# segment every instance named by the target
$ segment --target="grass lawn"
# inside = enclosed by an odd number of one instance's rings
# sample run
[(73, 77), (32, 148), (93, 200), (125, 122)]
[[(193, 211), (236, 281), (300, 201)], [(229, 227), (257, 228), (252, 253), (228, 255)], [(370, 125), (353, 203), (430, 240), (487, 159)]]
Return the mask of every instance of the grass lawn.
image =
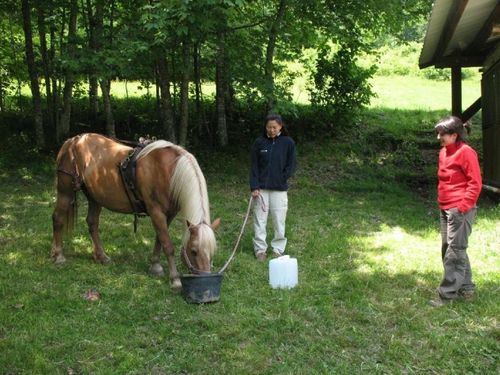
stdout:
[[(338, 137), (299, 145), (299, 169), (291, 184), (287, 225), (289, 244), (286, 252), (299, 260), (299, 286), (291, 290), (272, 290), (268, 285), (268, 264), (257, 263), (252, 255), (250, 225), (243, 238), (241, 248), (225, 274), (220, 303), (190, 306), (180, 295), (169, 290), (168, 281), (148, 275), (148, 262), (154, 239), (148, 219), (141, 219), (137, 234), (133, 233), (132, 217), (104, 211), (101, 218), (102, 240), (113, 263), (103, 267), (92, 262), (85, 220), (85, 205), (82, 195), (77, 230), (65, 250), (68, 262), (60, 267), (50, 263), (51, 215), (54, 200), (52, 160), (29, 158), (2, 154), (0, 161), (0, 303), (0, 374), (338, 374), (376, 373), (488, 374), (499, 372), (499, 352), (500, 206), (482, 196), (469, 250), (477, 291), (476, 301), (437, 308), (427, 305), (442, 275), (434, 178), (434, 160), (422, 164), (385, 146), (388, 139), (404, 142), (405, 129), (418, 130), (429, 126), (446, 111), (446, 106), (425, 110), (424, 100), (413, 106), (371, 108), (363, 117), (365, 125), (359, 138)], [(223, 265), (237, 236), (247, 204), (248, 151), (243, 149), (222, 154), (196, 154), (207, 179), (213, 218), (222, 217), (216, 268)], [(413, 185), (400, 178), (414, 162), (419, 168), (419, 177), (428, 184)], [(81, 295), (93, 287), (103, 295), (99, 301), (87, 302)], [(179, 245), (183, 227), (177, 219), (171, 229), (175, 243)], [(376, 128), (379, 139), (362, 133)]]
[[(391, 109), (434, 110), (451, 108), (451, 82), (447, 81), (438, 81), (425, 79), (421, 77), (411, 76), (399, 77), (401, 76), (376, 76), (371, 81), (373, 90), (378, 96), (371, 101), (371, 107), (375, 108), (379, 107)], [(481, 93), (480, 89), (481, 87), (479, 79), (468, 79), (462, 81), (462, 101), (464, 110), (480, 97)]]

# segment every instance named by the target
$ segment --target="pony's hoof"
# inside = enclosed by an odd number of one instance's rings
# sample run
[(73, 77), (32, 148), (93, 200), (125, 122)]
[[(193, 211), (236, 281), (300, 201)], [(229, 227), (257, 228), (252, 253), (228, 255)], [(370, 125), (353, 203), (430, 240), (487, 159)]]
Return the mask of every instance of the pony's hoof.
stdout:
[(159, 263), (156, 263), (152, 265), (151, 264), (150, 271), (154, 276), (160, 277), (163, 277), (165, 274), (163, 268)]
[(171, 279), (170, 285), (171, 289), (176, 290), (180, 290), (182, 287), (182, 285), (179, 278), (177, 278), (172, 280)]
[(66, 261), (65, 257), (61, 254), (60, 255), (54, 256), (53, 257), (53, 262), (55, 265), (59, 265), (65, 263)]
[(98, 257), (94, 257), (95, 261), (98, 263), (105, 265), (110, 263), (111, 262), (111, 258), (106, 255), (102, 255)]

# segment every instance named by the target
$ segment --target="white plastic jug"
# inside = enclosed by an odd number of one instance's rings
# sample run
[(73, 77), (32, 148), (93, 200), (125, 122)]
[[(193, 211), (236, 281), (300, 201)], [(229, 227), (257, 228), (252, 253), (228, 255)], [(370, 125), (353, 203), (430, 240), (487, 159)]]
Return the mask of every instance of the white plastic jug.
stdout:
[(288, 254), (280, 257), (270, 260), (269, 265), (269, 283), (272, 288), (292, 288), (298, 285), (298, 264), (296, 258), (291, 258)]

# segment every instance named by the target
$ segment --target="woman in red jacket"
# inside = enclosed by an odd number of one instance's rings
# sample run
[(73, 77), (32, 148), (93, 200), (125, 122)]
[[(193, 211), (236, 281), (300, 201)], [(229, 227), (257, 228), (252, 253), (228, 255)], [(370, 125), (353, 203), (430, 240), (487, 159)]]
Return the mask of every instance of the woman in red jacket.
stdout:
[(450, 116), (439, 121), (435, 128), (442, 147), (439, 154), (438, 181), (438, 201), (440, 209), (440, 220), (442, 243), (442, 258), (444, 269), (444, 276), (438, 289), (438, 297), (430, 302), (433, 306), (439, 306), (458, 299), (469, 299), (473, 297), (475, 285), (472, 281), (471, 267), (467, 253), (468, 240), (476, 213), (476, 204), (482, 188), (482, 182), (478, 158), (474, 149), (464, 142), (464, 136), (470, 132), (470, 127), (468, 123), (464, 123), (458, 117)]

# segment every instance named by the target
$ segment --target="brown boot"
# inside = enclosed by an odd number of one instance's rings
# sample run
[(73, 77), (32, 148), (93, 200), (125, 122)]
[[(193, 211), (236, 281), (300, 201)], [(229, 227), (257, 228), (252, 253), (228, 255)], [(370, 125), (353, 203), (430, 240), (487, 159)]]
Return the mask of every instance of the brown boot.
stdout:
[(256, 254), (256, 258), (258, 262), (263, 262), (267, 259), (265, 258), (267, 257), (265, 252), (261, 252)]

